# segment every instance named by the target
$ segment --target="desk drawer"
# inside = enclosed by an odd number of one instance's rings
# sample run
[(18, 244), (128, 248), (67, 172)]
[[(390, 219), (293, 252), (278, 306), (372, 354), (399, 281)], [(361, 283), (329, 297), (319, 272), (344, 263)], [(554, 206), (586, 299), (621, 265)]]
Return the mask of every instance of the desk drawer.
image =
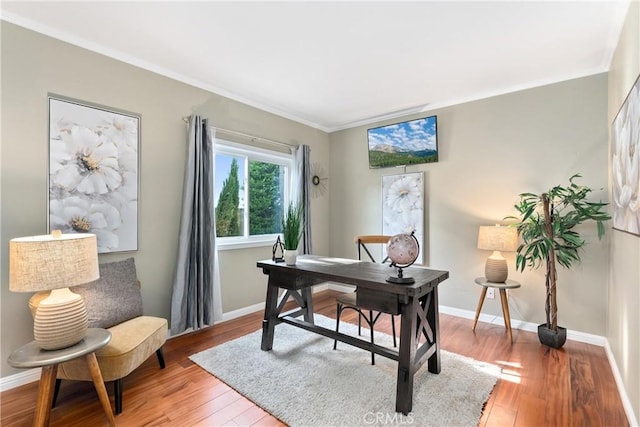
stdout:
[(399, 306), (398, 295), (359, 287), (356, 293), (356, 299), (357, 305), (364, 309), (379, 311), (396, 315), (400, 313)]

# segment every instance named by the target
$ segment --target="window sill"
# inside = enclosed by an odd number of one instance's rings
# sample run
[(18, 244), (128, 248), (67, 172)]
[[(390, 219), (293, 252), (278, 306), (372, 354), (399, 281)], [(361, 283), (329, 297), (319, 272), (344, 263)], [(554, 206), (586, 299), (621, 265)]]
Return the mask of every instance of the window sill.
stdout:
[(271, 247), (275, 244), (277, 236), (268, 236), (270, 237), (251, 239), (239, 239), (235, 241), (230, 241), (224, 242), (216, 241), (217, 250), (222, 251), (240, 249), (254, 248), (259, 247)]

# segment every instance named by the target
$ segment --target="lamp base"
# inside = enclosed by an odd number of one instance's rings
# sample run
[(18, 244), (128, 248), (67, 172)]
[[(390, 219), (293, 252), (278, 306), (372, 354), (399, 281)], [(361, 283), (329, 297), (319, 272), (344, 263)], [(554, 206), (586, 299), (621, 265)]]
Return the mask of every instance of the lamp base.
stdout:
[(34, 338), (37, 344), (44, 350), (55, 350), (71, 346), (82, 340), (86, 334), (88, 322), (86, 307), (81, 296), (72, 292), (67, 288), (53, 290), (49, 296), (41, 301), (37, 307), (34, 319)]
[(507, 262), (505, 258), (499, 259), (489, 257), (486, 262), (485, 267), (485, 275), (486, 279), (490, 282), (500, 283), (504, 283), (508, 276), (508, 269)]

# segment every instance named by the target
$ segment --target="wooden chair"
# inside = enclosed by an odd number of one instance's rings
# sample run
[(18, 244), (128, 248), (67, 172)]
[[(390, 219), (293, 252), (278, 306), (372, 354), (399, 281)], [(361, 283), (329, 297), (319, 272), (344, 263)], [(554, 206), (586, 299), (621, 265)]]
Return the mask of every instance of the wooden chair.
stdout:
[[(368, 307), (358, 304), (357, 297), (357, 290), (352, 293), (346, 293), (341, 295), (336, 298), (337, 306), (337, 311), (336, 332), (339, 332), (340, 320), (342, 312), (346, 309), (351, 309), (358, 312), (358, 335), (361, 335), (361, 319), (364, 319), (370, 330), (371, 343), (374, 344), (374, 326), (383, 312), (377, 312), (374, 317), (374, 311)], [(364, 250), (371, 262), (377, 262), (369, 249), (367, 245), (379, 244), (386, 245), (392, 236), (384, 235), (361, 235), (354, 238), (357, 250), (357, 259), (362, 260), (362, 251)], [(394, 315), (390, 314), (391, 316), (393, 340), (394, 347), (397, 347)], [(375, 365), (375, 353), (371, 352), (371, 357), (372, 365)], [(337, 340), (334, 340), (334, 351), (337, 347)], [(385, 264), (388, 260), (388, 256), (381, 261)]]

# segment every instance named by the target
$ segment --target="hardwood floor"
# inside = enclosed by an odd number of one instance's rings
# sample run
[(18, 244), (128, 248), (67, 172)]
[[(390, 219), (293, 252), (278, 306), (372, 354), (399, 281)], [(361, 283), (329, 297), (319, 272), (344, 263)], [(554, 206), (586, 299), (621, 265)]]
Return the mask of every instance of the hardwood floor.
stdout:
[[(570, 341), (560, 350), (554, 350), (540, 345), (535, 333), (513, 330), (514, 344), (510, 344), (504, 327), (479, 322), (475, 334), (471, 331), (472, 321), (441, 314), (440, 319), (442, 349), (502, 366), (502, 375), (488, 401), (479, 424), (481, 426), (603, 426), (620, 427), (628, 425), (612, 374), (603, 348)], [(194, 364), (187, 358), (192, 354), (260, 329), (262, 316), (260, 312), (214, 326), (205, 330), (171, 339), (164, 346), (166, 368), (160, 371), (156, 358), (152, 357), (124, 380), (123, 413), (116, 417), (117, 426), (284, 426), (282, 423)], [(91, 382), (63, 381), (57, 404), (51, 415), (51, 426), (91, 426), (108, 425)], [(1, 403), (0, 426), (27, 426), (32, 424), (37, 392), (37, 381), (0, 394)], [(314, 295), (315, 312), (335, 318), (335, 291), (324, 291)], [(388, 315), (375, 328), (390, 333), (391, 329)], [(347, 310), (342, 319), (355, 323), (356, 315)], [(108, 385), (110, 396), (113, 402), (112, 387)]]

